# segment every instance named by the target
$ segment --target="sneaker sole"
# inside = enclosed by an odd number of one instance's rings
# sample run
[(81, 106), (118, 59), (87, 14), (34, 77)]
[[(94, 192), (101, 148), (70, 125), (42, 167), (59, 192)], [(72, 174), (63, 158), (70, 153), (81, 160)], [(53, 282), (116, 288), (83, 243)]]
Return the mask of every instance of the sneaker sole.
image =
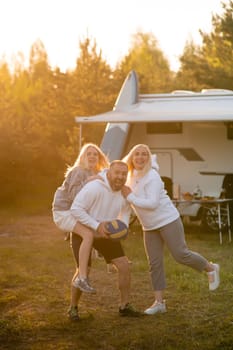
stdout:
[(85, 290), (85, 289), (79, 286), (75, 286), (76, 288), (85, 293), (92, 294), (96, 294), (96, 291)]
[(74, 287), (85, 293), (94, 294), (96, 294), (96, 290), (91, 291), (89, 290), (83, 289), (85, 288), (78, 286), (80, 285), (76, 285), (75, 283), (72, 283), (73, 287)]
[(144, 313), (146, 315), (151, 315), (162, 314), (167, 312), (167, 310), (163, 310), (154, 312), (151, 310), (152, 311), (148, 310), (149, 311), (145, 310)]
[(96, 294), (96, 291), (88, 291), (84, 289), (78, 287), (79, 290), (80, 288), (80, 292), (81, 291), (88, 294)]

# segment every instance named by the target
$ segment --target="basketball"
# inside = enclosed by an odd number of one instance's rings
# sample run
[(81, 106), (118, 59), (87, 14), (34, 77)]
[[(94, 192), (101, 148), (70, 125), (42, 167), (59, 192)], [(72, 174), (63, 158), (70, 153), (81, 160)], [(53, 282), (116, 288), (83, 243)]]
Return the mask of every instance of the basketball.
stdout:
[(128, 228), (126, 224), (120, 220), (118, 219), (114, 220), (113, 220), (107, 223), (106, 227), (110, 234), (110, 238), (114, 240), (119, 240), (124, 239), (127, 237), (128, 233)]

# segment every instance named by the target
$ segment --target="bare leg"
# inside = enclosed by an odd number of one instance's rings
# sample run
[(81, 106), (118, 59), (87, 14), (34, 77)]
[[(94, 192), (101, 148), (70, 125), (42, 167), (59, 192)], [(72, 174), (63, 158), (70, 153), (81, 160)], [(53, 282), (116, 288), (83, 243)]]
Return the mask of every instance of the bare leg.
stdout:
[(79, 277), (82, 278), (87, 278), (88, 272), (88, 263), (92, 248), (94, 237), (93, 231), (85, 226), (79, 223), (77, 223), (73, 231), (74, 233), (79, 235), (82, 239), (79, 250)]
[[(78, 306), (79, 301), (82, 294), (81, 290), (73, 286), (73, 285), (71, 282), (71, 301), (70, 306), (73, 307)], [(78, 275), (79, 271), (78, 269), (77, 269), (73, 277), (72, 281), (73, 282)]]
[(129, 304), (130, 292), (130, 285), (131, 281), (130, 274), (130, 267), (128, 259), (124, 255), (124, 257), (117, 258), (113, 260), (112, 259), (113, 266), (114, 264), (118, 271), (118, 286), (120, 293), (120, 307), (124, 307), (128, 302)]

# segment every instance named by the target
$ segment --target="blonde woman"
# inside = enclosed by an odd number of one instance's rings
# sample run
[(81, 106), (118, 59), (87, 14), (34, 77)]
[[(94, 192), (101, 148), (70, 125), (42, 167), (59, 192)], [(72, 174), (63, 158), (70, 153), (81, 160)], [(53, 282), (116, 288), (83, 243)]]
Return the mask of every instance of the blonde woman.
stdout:
[(209, 289), (214, 290), (218, 287), (220, 282), (219, 273), (219, 265), (208, 262), (204, 257), (197, 253), (190, 250), (186, 244), (183, 225), (178, 211), (167, 194), (162, 181), (158, 172), (152, 168), (152, 155), (148, 146), (144, 144), (138, 144), (132, 148), (123, 160), (128, 164), (129, 171), (128, 175), (127, 186), (121, 191), (133, 208), (143, 228), (145, 250), (147, 255), (150, 271), (152, 285), (154, 292), (154, 303), (143, 312), (149, 315), (166, 312), (166, 307), (163, 294), (166, 286), (163, 257), (163, 246), (166, 244), (173, 257), (177, 262), (188, 266), (198, 271), (206, 271), (209, 281)]
[(73, 287), (77, 288), (84, 292), (91, 293), (95, 293), (95, 289), (89, 284), (88, 277), (88, 263), (92, 247), (94, 236), (94, 232), (86, 227), (80, 224), (71, 213), (70, 209), (74, 199), (78, 193), (88, 180), (88, 179), (109, 166), (108, 159), (98, 146), (92, 143), (87, 143), (82, 148), (74, 164), (67, 169), (64, 181), (60, 187), (56, 190), (52, 206), (53, 219), (58, 228), (66, 232), (71, 232), (78, 235), (82, 238), (78, 256), (74, 254), (77, 259), (78, 271), (78, 277), (75, 273), (75, 277), (73, 280)]

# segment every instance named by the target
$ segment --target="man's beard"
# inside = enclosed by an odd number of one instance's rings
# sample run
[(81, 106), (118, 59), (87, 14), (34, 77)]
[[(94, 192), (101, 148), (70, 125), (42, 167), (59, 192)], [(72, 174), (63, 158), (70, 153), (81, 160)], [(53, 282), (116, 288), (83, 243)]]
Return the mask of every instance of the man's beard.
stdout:
[(124, 182), (123, 181), (119, 181), (118, 179), (117, 183), (115, 180), (112, 184), (112, 188), (114, 191), (118, 191), (121, 190), (124, 184)]

